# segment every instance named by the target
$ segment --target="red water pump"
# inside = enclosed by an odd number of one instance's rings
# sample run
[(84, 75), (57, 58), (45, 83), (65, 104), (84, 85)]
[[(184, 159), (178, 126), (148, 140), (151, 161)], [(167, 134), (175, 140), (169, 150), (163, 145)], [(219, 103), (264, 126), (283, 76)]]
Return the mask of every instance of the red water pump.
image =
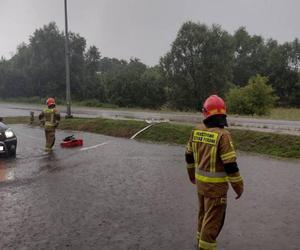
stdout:
[(77, 139), (73, 136), (75, 135), (70, 135), (72, 136), (69, 136), (63, 139), (64, 140), (60, 143), (61, 147), (66, 148), (76, 147), (79, 146), (83, 146), (83, 140), (81, 139)]

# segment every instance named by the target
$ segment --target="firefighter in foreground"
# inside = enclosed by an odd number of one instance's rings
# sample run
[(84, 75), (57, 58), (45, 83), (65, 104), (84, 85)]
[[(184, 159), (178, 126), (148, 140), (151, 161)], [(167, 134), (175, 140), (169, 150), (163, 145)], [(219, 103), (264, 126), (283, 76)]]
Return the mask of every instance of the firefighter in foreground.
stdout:
[(56, 106), (54, 98), (48, 98), (46, 102), (47, 108), (42, 111), (39, 115), (39, 119), (45, 130), (46, 143), (45, 150), (47, 151), (51, 151), (53, 146), (55, 142), (55, 130), (57, 127), (59, 123), (60, 119), (60, 115), (57, 109), (55, 108)]
[(227, 193), (229, 186), (228, 181), (237, 195), (236, 199), (240, 198), (243, 192), (243, 180), (239, 173), (239, 169), (236, 162), (236, 154), (229, 131), (223, 128), (228, 125), (226, 118), (226, 107), (224, 101), (216, 95), (212, 95), (205, 100), (202, 111), (204, 116), (203, 124), (199, 125), (193, 129), (187, 145), (185, 156), (187, 164), (188, 174), (191, 182), (197, 186), (199, 205), (198, 224), (197, 241), (198, 249), (215, 250), (217, 246), (216, 239), (220, 232), (224, 223), (227, 200)]

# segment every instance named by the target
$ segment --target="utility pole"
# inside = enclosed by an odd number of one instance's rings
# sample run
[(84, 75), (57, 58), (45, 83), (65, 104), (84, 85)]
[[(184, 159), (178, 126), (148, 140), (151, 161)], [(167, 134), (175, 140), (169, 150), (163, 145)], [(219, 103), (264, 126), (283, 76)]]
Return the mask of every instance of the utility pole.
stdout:
[(70, 56), (69, 49), (69, 45), (68, 26), (67, 7), (67, 0), (64, 0), (65, 18), (65, 51), (66, 69), (66, 95), (67, 109), (67, 113), (66, 118), (72, 118), (71, 111), (71, 101), (70, 84), (70, 75), (69, 56)]

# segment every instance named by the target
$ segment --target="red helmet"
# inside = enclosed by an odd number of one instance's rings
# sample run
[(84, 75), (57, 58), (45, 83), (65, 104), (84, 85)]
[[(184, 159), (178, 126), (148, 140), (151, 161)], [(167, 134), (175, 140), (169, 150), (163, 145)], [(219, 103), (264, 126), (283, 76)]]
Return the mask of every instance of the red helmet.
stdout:
[(223, 99), (216, 95), (211, 95), (204, 102), (202, 111), (205, 119), (209, 117), (214, 115), (221, 114), (226, 115), (226, 107), (225, 103)]
[(46, 102), (46, 103), (48, 107), (52, 105), (55, 105), (55, 99), (53, 98), (48, 98)]

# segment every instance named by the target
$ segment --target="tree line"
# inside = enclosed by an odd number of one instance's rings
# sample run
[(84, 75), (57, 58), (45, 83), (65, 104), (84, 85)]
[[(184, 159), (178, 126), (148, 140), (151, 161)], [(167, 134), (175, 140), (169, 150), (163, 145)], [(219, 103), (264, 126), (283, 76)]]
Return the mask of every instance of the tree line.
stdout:
[[(300, 45), (298, 39), (281, 44), (272, 39), (265, 40), (260, 36), (249, 34), (243, 26), (231, 35), (217, 25), (208, 26), (200, 23), (185, 22), (179, 30), (176, 38), (172, 43), (170, 51), (161, 57), (159, 64), (151, 68), (135, 57), (127, 61), (114, 58), (102, 57), (99, 49), (95, 46), (86, 47), (86, 39), (77, 34), (70, 32), (70, 55), (71, 87), (72, 99), (77, 101), (92, 99), (102, 103), (109, 103), (124, 107), (159, 108), (163, 106), (183, 110), (189, 110), (198, 109), (206, 97), (211, 94), (218, 94), (224, 98), (233, 87), (244, 87), (252, 77), (259, 74), (264, 77), (277, 96), (277, 105), (300, 107)], [(52, 22), (35, 31), (30, 37), (28, 44), (23, 43), (19, 45), (14, 56), (8, 60), (1, 58), (0, 63), (0, 98), (28, 97), (36, 97), (43, 98), (51, 96), (61, 99), (65, 99), (65, 68), (64, 33), (58, 29), (56, 24)]]

